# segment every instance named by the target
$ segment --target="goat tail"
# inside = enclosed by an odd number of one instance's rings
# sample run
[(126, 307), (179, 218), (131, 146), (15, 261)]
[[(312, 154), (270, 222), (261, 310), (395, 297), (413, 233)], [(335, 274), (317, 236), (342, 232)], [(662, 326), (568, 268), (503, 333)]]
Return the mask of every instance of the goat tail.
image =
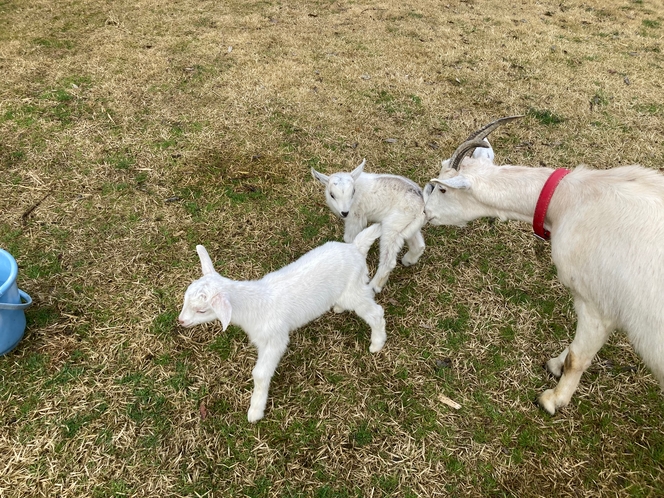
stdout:
[(366, 258), (366, 256), (371, 246), (376, 239), (379, 238), (382, 232), (382, 228), (380, 223), (376, 223), (365, 229), (357, 235), (353, 241), (353, 243)]

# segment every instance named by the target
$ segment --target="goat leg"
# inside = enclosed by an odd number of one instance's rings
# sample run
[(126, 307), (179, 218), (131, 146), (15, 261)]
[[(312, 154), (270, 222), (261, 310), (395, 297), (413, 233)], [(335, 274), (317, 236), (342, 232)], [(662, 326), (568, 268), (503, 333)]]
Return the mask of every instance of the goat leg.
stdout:
[[(576, 334), (565, 355), (562, 375), (556, 387), (546, 391), (539, 397), (539, 403), (549, 414), (553, 415), (557, 409), (567, 405), (578, 386), (581, 376), (591, 363), (595, 355), (604, 344), (613, 328), (611, 323), (607, 322), (593, 306), (577, 297), (575, 304), (578, 320)], [(549, 363), (557, 364), (562, 354), (557, 358), (551, 359)]]
[(287, 344), (277, 344), (273, 341), (263, 345), (258, 346), (258, 357), (257, 362), (252, 372), (254, 383), (254, 389), (252, 394), (250, 406), (247, 417), (249, 422), (255, 422), (263, 418), (267, 400), (269, 387), (271, 379), (286, 349)]

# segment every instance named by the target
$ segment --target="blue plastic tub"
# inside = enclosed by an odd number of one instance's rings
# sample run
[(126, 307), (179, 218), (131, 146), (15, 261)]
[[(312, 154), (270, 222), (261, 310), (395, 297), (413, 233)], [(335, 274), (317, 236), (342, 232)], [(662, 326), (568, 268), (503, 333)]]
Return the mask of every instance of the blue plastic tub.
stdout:
[(26, 320), (24, 310), (31, 305), (32, 301), (29, 295), (18, 288), (17, 284), (18, 266), (15, 260), (11, 254), (4, 250), (0, 249), (0, 355), (6, 354), (17, 346), (24, 334), (26, 324)]

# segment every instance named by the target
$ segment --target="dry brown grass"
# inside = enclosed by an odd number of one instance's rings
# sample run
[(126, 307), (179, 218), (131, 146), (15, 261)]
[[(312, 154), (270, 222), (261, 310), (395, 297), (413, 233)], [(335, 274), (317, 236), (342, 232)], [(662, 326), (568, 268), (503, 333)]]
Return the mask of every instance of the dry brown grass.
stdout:
[[(265, 419), (255, 426), (245, 422), (255, 353), (238, 328), (223, 336), (218, 325), (182, 331), (174, 323), (186, 284), (199, 274), (193, 245), (204, 242), (223, 273), (235, 278), (253, 278), (279, 267), (326, 240), (340, 238), (342, 227), (326, 208), (319, 186), (309, 176), (310, 165), (328, 172), (352, 167), (366, 156), (368, 171), (403, 174), (422, 184), (437, 173), (438, 163), (475, 127), (502, 115), (526, 113), (528, 118), (497, 133), (494, 142), (499, 162), (572, 167), (582, 162), (598, 169), (633, 163), (662, 168), (664, 8), (655, 0), (518, 1), (481, 0), (413, 3), (144, 1), (131, 2), (12, 0), (0, 2), (0, 187), (0, 245), (14, 253), (20, 265), (19, 284), (34, 297), (27, 333), (18, 350), (0, 359), (0, 496), (659, 496), (664, 488), (664, 403), (655, 382), (620, 333), (601, 351), (568, 408), (550, 418), (531, 404), (537, 394), (554, 383), (540, 367), (570, 340), (576, 323), (568, 294), (556, 280), (547, 247), (533, 239), (526, 225), (480, 220), (467, 229), (426, 228), (427, 251), (417, 267), (396, 269), (379, 300), (387, 309), (388, 341), (380, 355), (369, 355), (367, 327), (351, 315), (327, 315), (292, 335), (292, 344), (274, 378)], [(439, 401), (443, 394), (463, 405), (458, 412)]]

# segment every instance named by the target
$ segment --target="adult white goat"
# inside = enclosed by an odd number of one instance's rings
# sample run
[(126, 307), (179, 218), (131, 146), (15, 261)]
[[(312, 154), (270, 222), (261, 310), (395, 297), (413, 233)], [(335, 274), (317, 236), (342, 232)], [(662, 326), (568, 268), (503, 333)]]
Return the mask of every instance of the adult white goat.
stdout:
[(223, 277), (216, 272), (205, 248), (201, 244), (196, 247), (201, 262), (203, 277), (191, 283), (185, 294), (183, 308), (179, 316), (180, 325), (187, 327), (220, 319), (224, 331), (230, 323), (242, 328), (259, 352), (253, 373), (254, 389), (248, 414), (248, 422), (256, 422), (263, 417), (271, 378), (288, 345), (290, 331), (305, 325), (333, 307), (335, 312), (352, 310), (371, 326), (371, 352), (379, 352), (386, 341), (384, 309), (374, 301), (374, 293), (368, 284), (369, 278), (366, 262), (366, 255), (374, 240), (380, 236), (380, 225), (376, 224), (361, 232), (351, 243), (329, 242), (310, 251), (294, 262), (255, 281), (235, 281)]
[(345, 220), (344, 241), (349, 242), (370, 223), (380, 223), (382, 227), (379, 264), (371, 283), (372, 287), (376, 293), (380, 292), (387, 282), (390, 273), (396, 265), (397, 257), (405, 242), (409, 249), (401, 260), (405, 267), (417, 263), (425, 248), (425, 243), (420, 229), (426, 222), (422, 190), (416, 183), (404, 177), (395, 175), (363, 173), (364, 161), (350, 173), (340, 172), (327, 176), (311, 168), (312, 176), (324, 185), (327, 204), (334, 213)]
[[(488, 160), (464, 158), (473, 148), (485, 146), (481, 139), (502, 123), (515, 118), (511, 117), (489, 124), (460, 145), (438, 176), (424, 188), (428, 221), (435, 225), (463, 225), (472, 220), (487, 216), (533, 223), (536, 206), (540, 226), (536, 230), (550, 236), (552, 257), (560, 279), (572, 292), (578, 322), (575, 336), (569, 347), (547, 362), (548, 371), (561, 378), (555, 389), (546, 390), (539, 398), (540, 405), (551, 414), (568, 404), (578, 385), (581, 376), (614, 329), (624, 329), (633, 346), (664, 388), (664, 258), (664, 176), (653, 170), (637, 166), (628, 166), (605, 170), (592, 170), (579, 166), (562, 179), (565, 169), (552, 176), (554, 169), (517, 166), (496, 166)], [(557, 177), (558, 187), (545, 186), (547, 179)], [(550, 202), (548, 210), (541, 208), (547, 197)], [(548, 195), (540, 200), (543, 190)]]

